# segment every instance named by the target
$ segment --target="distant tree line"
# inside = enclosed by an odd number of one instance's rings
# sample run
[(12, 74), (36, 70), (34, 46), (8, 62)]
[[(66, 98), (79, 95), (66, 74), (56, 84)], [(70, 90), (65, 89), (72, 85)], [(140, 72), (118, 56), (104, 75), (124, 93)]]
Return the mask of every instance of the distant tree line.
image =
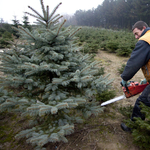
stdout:
[(73, 25), (86, 26), (90, 26), (107, 28), (118, 29), (124, 29), (128, 28), (131, 29), (131, 27), (136, 21), (141, 20), (145, 21), (148, 24), (150, 24), (150, 0), (104, 0), (102, 4), (103, 5), (98, 5), (97, 8), (85, 11), (81, 10), (76, 11), (76, 12), (68, 21), (69, 23)]

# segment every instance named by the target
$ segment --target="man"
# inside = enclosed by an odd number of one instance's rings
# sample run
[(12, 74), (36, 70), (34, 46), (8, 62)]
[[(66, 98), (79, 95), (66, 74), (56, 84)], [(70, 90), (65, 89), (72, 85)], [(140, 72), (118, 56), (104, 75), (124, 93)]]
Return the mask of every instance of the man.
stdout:
[[(135, 47), (131, 54), (131, 56), (128, 61), (124, 70), (121, 76), (123, 86), (127, 85), (127, 81), (131, 79), (139, 70), (141, 68), (145, 77), (145, 79), (140, 83), (142, 84), (148, 82), (150, 83), (150, 28), (146, 23), (142, 21), (139, 21), (135, 23), (132, 29), (132, 31), (136, 39), (138, 39), (138, 42), (137, 42)], [(136, 101), (134, 106), (131, 118), (132, 121), (134, 121), (134, 117), (139, 117), (144, 120), (145, 118), (145, 116), (141, 113), (140, 102), (144, 103), (145, 105), (150, 107), (150, 85), (148, 85), (141, 94)], [(123, 122), (121, 125), (121, 128), (125, 131), (130, 131), (130, 127), (129, 129)]]

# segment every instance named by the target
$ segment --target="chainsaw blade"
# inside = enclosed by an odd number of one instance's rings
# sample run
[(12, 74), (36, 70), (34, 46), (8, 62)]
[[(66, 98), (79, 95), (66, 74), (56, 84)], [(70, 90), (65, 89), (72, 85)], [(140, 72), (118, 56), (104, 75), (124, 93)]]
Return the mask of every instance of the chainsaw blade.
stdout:
[(122, 95), (118, 97), (117, 97), (102, 103), (101, 106), (107, 105), (114, 102), (121, 100), (127, 97), (124, 96), (126, 95)]

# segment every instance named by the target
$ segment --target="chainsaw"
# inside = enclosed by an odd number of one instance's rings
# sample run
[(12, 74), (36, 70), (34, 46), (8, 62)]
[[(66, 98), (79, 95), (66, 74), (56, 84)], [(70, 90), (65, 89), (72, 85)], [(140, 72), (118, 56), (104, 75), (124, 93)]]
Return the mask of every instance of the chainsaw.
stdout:
[[(145, 84), (141, 84), (138, 82), (130, 81), (129, 84), (124, 87), (123, 85), (122, 87), (122, 91), (123, 89), (124, 94), (120, 96), (107, 101), (102, 103), (101, 106), (107, 105), (114, 102), (121, 100), (125, 98), (129, 98), (138, 94), (142, 92), (149, 83), (148, 82)], [(122, 86), (122, 83), (121, 84)]]

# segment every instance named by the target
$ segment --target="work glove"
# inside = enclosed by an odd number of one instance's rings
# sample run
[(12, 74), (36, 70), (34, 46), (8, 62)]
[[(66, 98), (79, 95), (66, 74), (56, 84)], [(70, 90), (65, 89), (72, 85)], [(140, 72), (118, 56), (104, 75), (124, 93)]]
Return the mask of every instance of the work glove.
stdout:
[(146, 84), (147, 82), (146, 78), (144, 79), (139, 83), (142, 84)]
[(129, 83), (126, 81), (125, 81), (122, 79), (121, 83), (123, 87), (126, 87)]

